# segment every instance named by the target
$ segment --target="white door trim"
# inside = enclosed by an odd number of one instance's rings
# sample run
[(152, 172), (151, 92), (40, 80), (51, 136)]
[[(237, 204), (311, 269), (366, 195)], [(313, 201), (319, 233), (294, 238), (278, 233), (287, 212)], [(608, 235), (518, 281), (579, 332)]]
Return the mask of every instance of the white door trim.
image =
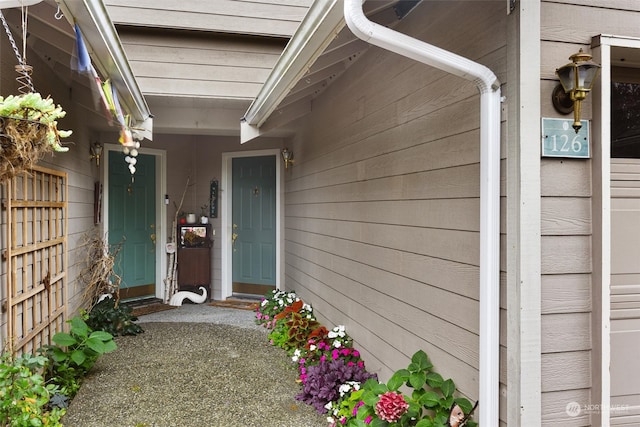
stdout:
[(220, 191), (221, 235), (221, 300), (225, 300), (232, 295), (232, 213), (232, 164), (233, 158), (244, 157), (275, 156), (276, 168), (276, 289), (280, 289), (282, 280), (283, 244), (284, 238), (282, 234), (283, 213), (283, 183), (282, 164), (280, 160), (280, 149), (261, 150), (222, 153), (222, 174)]
[(610, 408), (611, 386), (610, 365), (611, 355), (610, 334), (611, 330), (610, 317), (611, 255), (611, 161), (610, 148), (611, 82), (612, 48), (623, 47), (640, 49), (640, 39), (631, 37), (604, 35), (593, 37), (591, 46), (594, 60), (602, 66), (599, 80), (593, 90), (593, 183), (592, 211), (593, 229), (592, 245), (593, 257), (593, 283), (592, 340), (593, 344), (592, 375), (592, 402), (601, 404), (599, 415), (594, 415), (592, 421), (594, 426), (607, 426), (610, 422)]
[[(155, 297), (164, 300), (165, 286), (165, 281), (167, 269), (167, 258), (165, 248), (165, 244), (168, 240), (169, 236), (166, 224), (167, 218), (167, 208), (164, 202), (166, 191), (166, 178), (167, 174), (166, 167), (167, 162), (166, 157), (166, 150), (154, 149), (143, 147), (138, 150), (142, 154), (153, 155), (155, 158), (156, 174), (155, 178), (156, 184), (156, 252)], [(111, 144), (105, 143), (101, 165), (101, 172), (103, 187), (102, 225), (104, 234), (108, 231), (108, 211), (109, 204), (108, 195), (109, 181), (108, 170), (109, 154), (112, 152), (122, 152), (122, 146), (118, 144)], [(127, 166), (123, 163), (123, 168)]]

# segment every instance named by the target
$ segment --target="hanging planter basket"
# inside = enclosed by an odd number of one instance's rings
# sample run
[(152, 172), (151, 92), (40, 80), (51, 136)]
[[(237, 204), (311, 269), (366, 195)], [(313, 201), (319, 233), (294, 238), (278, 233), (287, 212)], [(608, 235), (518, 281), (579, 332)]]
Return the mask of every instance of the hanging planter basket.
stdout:
[(68, 148), (60, 145), (60, 138), (69, 136), (72, 131), (58, 131), (56, 119), (64, 117), (65, 113), (60, 106), (55, 106), (52, 100), (48, 98), (42, 99), (39, 93), (30, 93), (25, 95), (15, 96), (10, 96), (5, 99), (0, 98), (0, 182), (6, 180), (31, 169), (40, 161), (45, 154), (55, 151), (61, 152), (68, 151)]
[(41, 160), (44, 155), (53, 151), (52, 147), (47, 140), (48, 126), (44, 124), (30, 120), (5, 117), (0, 117), (0, 180), (4, 181), (32, 168)]

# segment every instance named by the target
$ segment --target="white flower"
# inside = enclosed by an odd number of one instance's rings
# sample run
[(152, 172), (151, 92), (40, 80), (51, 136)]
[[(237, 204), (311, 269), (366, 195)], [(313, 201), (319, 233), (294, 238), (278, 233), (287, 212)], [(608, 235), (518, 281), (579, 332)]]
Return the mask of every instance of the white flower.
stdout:
[(330, 331), (328, 334), (328, 338), (335, 339), (333, 338), (337, 338), (338, 334), (333, 331)]
[(327, 422), (331, 424), (329, 425), (333, 425), (334, 421), (335, 420), (331, 417), (327, 417)]
[(342, 397), (351, 390), (351, 385), (347, 383), (340, 385), (339, 389), (340, 397)]
[(335, 340), (333, 343), (333, 347), (338, 348), (340, 348), (342, 344), (341, 343), (339, 340)]
[(305, 317), (307, 317), (307, 319), (311, 319), (312, 318), (311, 314), (309, 314)]
[(330, 411), (331, 411), (332, 407), (332, 402), (328, 402), (328, 403), (324, 405), (324, 409), (325, 408)]
[(268, 304), (268, 300), (264, 299), (266, 300), (264, 300), (261, 302), (261, 306), (263, 306), (263, 307), (267, 305)]
[(312, 307), (308, 304), (307, 303), (303, 303), (303, 305), (302, 309), (308, 311), (312, 311)]
[(311, 344), (309, 348), (310, 351), (315, 351), (317, 348), (318, 347), (314, 344)]
[(294, 356), (293, 354), (292, 359), (295, 363), (296, 362), (299, 360), (301, 353), (299, 349), (297, 349), (294, 352)]

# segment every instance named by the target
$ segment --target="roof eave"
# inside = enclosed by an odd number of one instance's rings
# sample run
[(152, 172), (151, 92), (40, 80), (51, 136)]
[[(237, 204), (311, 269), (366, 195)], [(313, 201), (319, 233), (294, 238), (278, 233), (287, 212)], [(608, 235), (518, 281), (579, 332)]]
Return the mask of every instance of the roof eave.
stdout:
[(134, 76), (116, 30), (110, 18), (102, 1), (82, 0), (56, 0), (70, 24), (78, 23), (82, 31), (89, 53), (98, 72), (110, 79), (118, 91), (123, 108), (132, 118), (132, 131), (141, 137), (152, 140), (153, 119), (148, 106)]
[(241, 143), (247, 142), (263, 134), (265, 130), (261, 128), (285, 97), (304, 75), (338, 33), (345, 25), (341, 2), (337, 0), (316, 0), (301, 23), (298, 29), (290, 40), (264, 84), (243, 118), (241, 122)]

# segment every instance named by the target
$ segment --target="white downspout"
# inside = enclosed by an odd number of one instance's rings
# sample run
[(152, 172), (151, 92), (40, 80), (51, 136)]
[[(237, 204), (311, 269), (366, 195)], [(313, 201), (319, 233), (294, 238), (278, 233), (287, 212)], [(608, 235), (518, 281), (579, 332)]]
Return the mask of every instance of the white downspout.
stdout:
[(369, 21), (364, 14), (362, 8), (362, 0), (344, 0), (345, 21), (353, 33), (359, 38), (369, 43), (474, 82), (480, 91), (481, 101), (480, 142), (481, 146), (480, 163), (481, 168), (480, 213), (480, 303), (479, 393), (480, 409), (479, 425), (484, 426), (499, 426), (499, 332), (500, 288), (499, 281), (500, 245), (500, 84), (494, 73), (487, 67), (455, 54)]

